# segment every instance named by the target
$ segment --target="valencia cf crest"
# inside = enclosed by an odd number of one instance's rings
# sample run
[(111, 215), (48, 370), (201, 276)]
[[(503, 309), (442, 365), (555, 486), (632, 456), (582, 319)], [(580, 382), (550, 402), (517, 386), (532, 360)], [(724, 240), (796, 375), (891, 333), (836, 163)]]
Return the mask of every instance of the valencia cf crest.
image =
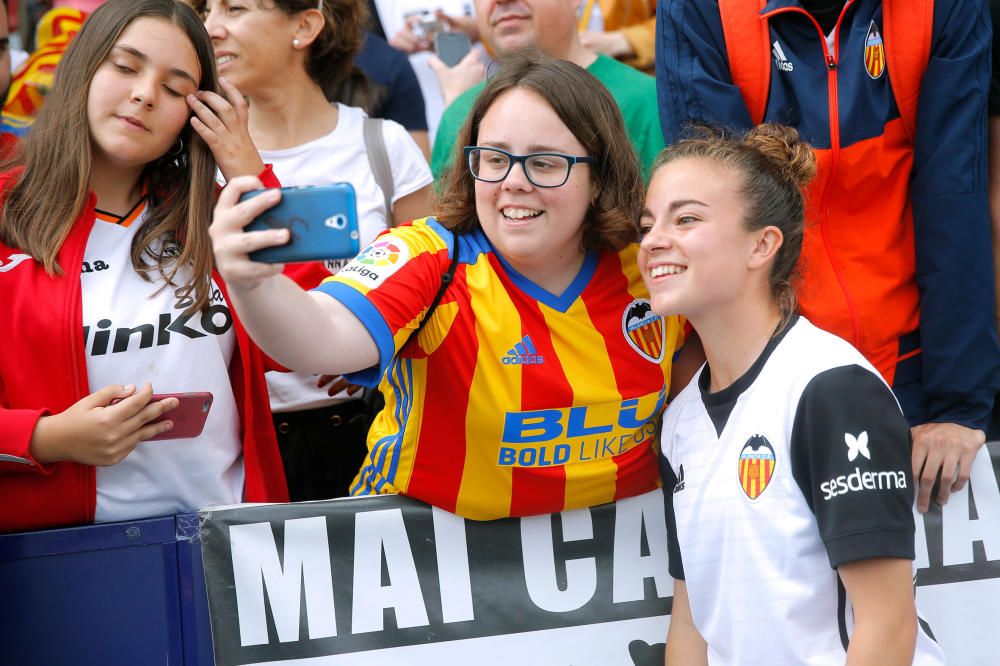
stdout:
[(883, 39), (874, 21), (871, 21), (865, 41), (865, 49), (864, 58), (865, 68), (870, 78), (875, 79), (879, 79), (882, 75), (886, 67), (885, 50)]
[(743, 491), (751, 501), (755, 500), (763, 493), (773, 476), (776, 462), (775, 452), (771, 444), (763, 435), (758, 434), (749, 438), (745, 444), (740, 454), (738, 472), (740, 484)]
[(626, 339), (631, 347), (644, 358), (654, 363), (659, 363), (664, 359), (665, 321), (659, 316), (652, 312), (650, 302), (644, 299), (636, 299), (631, 302), (625, 310), (622, 317), (622, 328)]

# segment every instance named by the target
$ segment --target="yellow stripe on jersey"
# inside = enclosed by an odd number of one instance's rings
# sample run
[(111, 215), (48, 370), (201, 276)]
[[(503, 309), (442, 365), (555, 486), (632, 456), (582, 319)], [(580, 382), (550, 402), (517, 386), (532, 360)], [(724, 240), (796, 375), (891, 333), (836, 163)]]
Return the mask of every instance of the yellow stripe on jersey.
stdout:
[[(608, 389), (617, 385), (603, 336), (592, 325), (582, 299), (578, 299), (563, 316), (543, 304), (540, 308), (552, 335), (552, 342), (566, 376), (572, 378), (573, 405), (588, 405), (588, 416), (598, 423), (615, 423), (621, 406), (621, 394), (615, 402), (607, 402), (612, 396)], [(615, 484), (607, 481), (616, 477), (618, 465), (610, 458), (590, 460), (586, 465), (566, 465), (566, 506), (590, 506), (613, 501), (615, 494)], [(593, 350), (584, 355), (580, 350)]]
[(520, 372), (505, 372), (506, 368), (495, 362), (506, 354), (512, 339), (516, 340), (520, 333), (511, 329), (510, 322), (520, 321), (521, 316), (503, 285), (498, 280), (489, 263), (488, 255), (481, 255), (475, 264), (466, 268), (466, 283), (472, 296), (471, 306), (474, 314), (479, 343), (476, 365), (469, 391), (469, 405), (465, 418), (478, 421), (474, 423), (466, 422), (466, 433), (476, 433), (478, 441), (467, 443), (465, 464), (456, 507), (456, 514), (475, 516), (481, 514), (484, 495), (495, 497), (496, 503), (509, 505), (512, 485), (512, 468), (497, 466), (498, 444), (503, 438), (503, 418), (482, 419), (481, 414), (502, 413), (503, 406), (520, 405), (522, 390)]

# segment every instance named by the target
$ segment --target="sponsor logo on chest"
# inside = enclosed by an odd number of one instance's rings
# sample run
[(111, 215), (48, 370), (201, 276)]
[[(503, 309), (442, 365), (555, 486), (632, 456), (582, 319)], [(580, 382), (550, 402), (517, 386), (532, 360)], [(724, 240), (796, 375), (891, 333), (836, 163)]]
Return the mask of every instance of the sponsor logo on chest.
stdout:
[(189, 313), (184, 311), (193, 301), (190, 296), (183, 296), (176, 302), (174, 311), (159, 314), (155, 323), (142, 323), (132, 326), (116, 326), (110, 318), (103, 318), (97, 321), (95, 326), (83, 326), (85, 351), (92, 356), (126, 352), (132, 349), (145, 349), (167, 345), (177, 336), (191, 340), (211, 336), (222, 336), (229, 332), (233, 324), (233, 318), (221, 291), (213, 284), (208, 306), (202, 310)]

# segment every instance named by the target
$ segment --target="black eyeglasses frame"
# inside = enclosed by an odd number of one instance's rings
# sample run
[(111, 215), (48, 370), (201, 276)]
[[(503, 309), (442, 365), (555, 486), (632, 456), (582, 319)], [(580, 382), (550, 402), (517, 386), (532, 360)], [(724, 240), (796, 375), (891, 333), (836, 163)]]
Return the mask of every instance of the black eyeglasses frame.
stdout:
[[(563, 186), (568, 181), (574, 165), (578, 163), (596, 163), (596, 158), (589, 156), (576, 156), (555, 152), (539, 152), (522, 155), (516, 155), (502, 149), (490, 146), (465, 146), (463, 150), (466, 164), (470, 174), (473, 178), (482, 182), (493, 183), (502, 182), (509, 175), (515, 164), (520, 163), (525, 176), (530, 183), (536, 187), (545, 188), (554, 188)], [(548, 156), (559, 157), (567, 160), (568, 166), (564, 180), (557, 185), (543, 185), (534, 181), (528, 173), (527, 159), (540, 156)], [(510, 160), (507, 171), (499, 179), (488, 179), (477, 176), (472, 170), (471, 155), (474, 150), (491, 150), (506, 155)]]

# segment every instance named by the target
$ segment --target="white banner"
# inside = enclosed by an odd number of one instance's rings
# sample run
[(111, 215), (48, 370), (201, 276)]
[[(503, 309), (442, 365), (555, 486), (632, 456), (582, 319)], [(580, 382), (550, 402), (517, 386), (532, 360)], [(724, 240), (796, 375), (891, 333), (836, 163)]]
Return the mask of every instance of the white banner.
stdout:
[[(236, 507), (203, 512), (201, 534), (217, 665), (294, 663), (299, 666), (474, 663), (486, 666), (515, 663), (584, 666), (662, 664), (673, 584), (668, 572), (662, 497), (658, 491), (608, 505), (544, 516), (483, 522), (468, 521), (404, 497), (387, 496), (295, 504)], [(990, 443), (976, 459), (969, 484), (945, 505), (917, 522), (917, 604), (952, 664), (994, 666), (1000, 651), (1000, 443)]]

